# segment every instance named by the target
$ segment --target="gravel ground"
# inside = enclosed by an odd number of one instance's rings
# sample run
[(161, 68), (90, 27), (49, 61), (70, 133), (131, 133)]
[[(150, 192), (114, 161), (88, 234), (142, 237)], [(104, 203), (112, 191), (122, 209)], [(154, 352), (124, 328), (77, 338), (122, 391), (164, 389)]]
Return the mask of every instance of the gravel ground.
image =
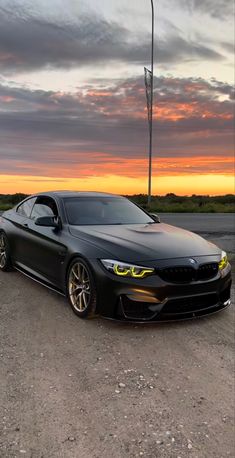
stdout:
[(1, 407), (0, 430), (0, 457), (53, 458), (121, 458), (125, 457), (210, 458), (234, 457), (234, 307), (210, 317), (186, 322), (138, 326), (116, 323), (99, 318), (88, 321), (79, 320), (71, 311), (64, 298), (49, 291), (18, 273), (14, 272), (5, 274), (0, 273), (0, 403)]

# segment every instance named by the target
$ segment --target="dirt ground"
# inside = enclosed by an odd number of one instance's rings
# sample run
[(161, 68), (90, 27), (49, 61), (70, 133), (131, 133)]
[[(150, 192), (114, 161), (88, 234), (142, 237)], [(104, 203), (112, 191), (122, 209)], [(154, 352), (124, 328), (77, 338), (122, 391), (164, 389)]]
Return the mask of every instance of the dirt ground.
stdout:
[[(234, 429), (234, 304), (227, 310), (207, 318), (177, 323), (146, 325), (131, 325), (116, 323), (99, 318), (89, 321), (79, 320), (71, 311), (64, 298), (49, 291), (18, 273), (14, 272), (6, 274), (0, 273), (0, 458), (20, 457), (33, 458), (125, 458), (142, 456), (152, 458), (222, 458), (235, 456)], [(227, 251), (235, 266), (234, 223), (234, 215), (165, 215), (162, 220), (198, 232)]]
[(178, 323), (150, 325), (129, 325), (106, 321), (100, 318), (89, 321), (79, 320), (68, 307), (65, 299), (51, 292), (16, 272), (0, 274), (0, 366), (0, 390), (1, 418), (0, 457), (65, 458), (120, 458), (127, 457), (218, 458), (234, 456), (234, 356), (233, 352), (234, 336), (234, 307), (208, 318)]

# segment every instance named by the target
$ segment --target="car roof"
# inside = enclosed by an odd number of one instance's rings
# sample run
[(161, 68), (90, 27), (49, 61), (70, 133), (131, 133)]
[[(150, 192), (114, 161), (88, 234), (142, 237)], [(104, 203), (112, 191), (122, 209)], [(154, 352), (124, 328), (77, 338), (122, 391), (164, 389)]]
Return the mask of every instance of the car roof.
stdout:
[(48, 192), (42, 192), (35, 195), (38, 196), (46, 196), (63, 198), (70, 197), (122, 197), (117, 195), (109, 193), (96, 192), (76, 191), (52, 191)]

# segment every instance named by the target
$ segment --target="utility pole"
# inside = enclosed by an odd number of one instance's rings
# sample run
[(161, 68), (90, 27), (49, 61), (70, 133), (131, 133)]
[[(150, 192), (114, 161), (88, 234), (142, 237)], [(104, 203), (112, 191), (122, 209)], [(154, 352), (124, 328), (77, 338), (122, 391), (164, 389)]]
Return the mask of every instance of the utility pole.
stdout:
[[(151, 0), (152, 20), (152, 33), (151, 38), (152, 36), (151, 45), (151, 70), (145, 69), (145, 78), (146, 90), (148, 110), (149, 130), (149, 163), (148, 184), (148, 207), (151, 203), (152, 187), (152, 160), (153, 138), (153, 103), (154, 81), (154, 36), (155, 22), (154, 5), (153, 0)], [(148, 79), (151, 81), (149, 85)]]

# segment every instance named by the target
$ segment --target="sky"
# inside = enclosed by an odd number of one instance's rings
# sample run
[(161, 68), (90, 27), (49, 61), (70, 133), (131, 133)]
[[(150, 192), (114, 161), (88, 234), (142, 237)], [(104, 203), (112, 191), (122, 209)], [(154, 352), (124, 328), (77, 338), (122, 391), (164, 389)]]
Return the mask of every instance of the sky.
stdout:
[[(144, 66), (150, 67), (151, 33), (151, 0), (41, 0), (0, 0), (0, 193), (33, 192), (61, 189), (105, 191), (123, 194), (147, 193), (148, 157), (148, 129), (144, 75)], [(232, 0), (159, 0), (155, 2), (155, 37), (153, 173), (153, 194), (177, 193), (182, 195), (201, 194), (217, 194), (234, 193), (234, 129), (234, 4)]]

